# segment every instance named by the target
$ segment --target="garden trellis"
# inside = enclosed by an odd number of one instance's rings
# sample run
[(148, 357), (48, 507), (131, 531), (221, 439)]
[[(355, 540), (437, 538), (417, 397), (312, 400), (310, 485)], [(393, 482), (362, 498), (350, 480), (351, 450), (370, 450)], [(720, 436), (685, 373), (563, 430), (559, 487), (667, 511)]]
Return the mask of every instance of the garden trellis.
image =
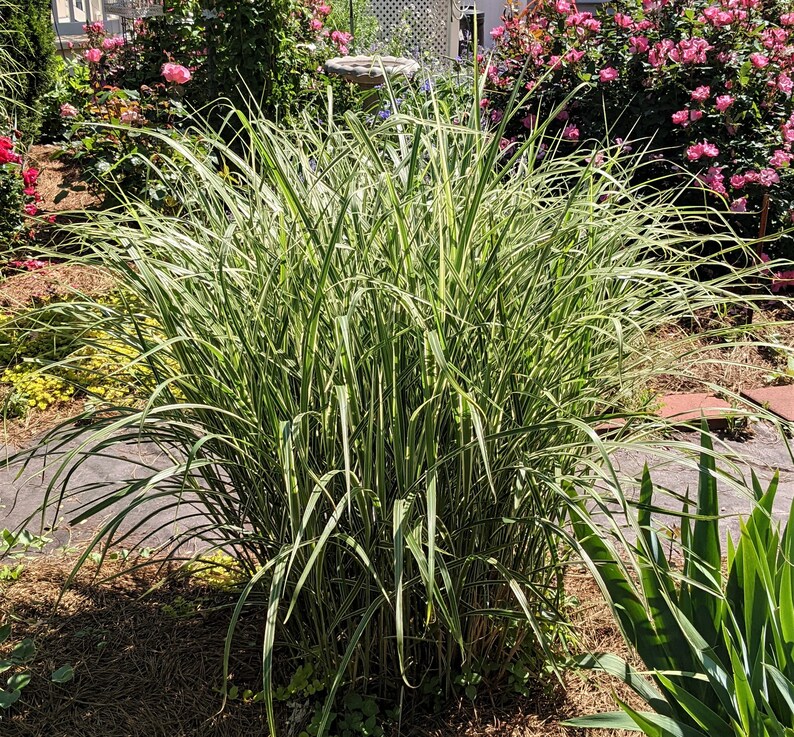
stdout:
[(119, 16), (121, 23), (122, 32), (125, 37), (129, 36), (130, 26), (138, 19), (163, 16), (163, 4), (150, 0), (115, 0), (114, 2), (105, 5), (105, 10), (107, 14)]

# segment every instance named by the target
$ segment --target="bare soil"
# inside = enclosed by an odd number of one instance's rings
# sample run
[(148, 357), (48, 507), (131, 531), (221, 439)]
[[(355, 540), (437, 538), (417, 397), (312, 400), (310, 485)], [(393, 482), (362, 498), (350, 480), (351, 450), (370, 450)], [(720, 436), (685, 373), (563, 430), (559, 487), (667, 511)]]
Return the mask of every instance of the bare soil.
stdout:
[[(71, 570), (73, 559), (49, 556), (29, 562), (18, 581), (0, 583), (0, 618), (13, 623), (13, 643), (24, 637), (33, 637), (38, 651), (30, 669), (33, 676), (20, 701), (0, 719), (2, 737), (237, 737), (268, 734), (263, 705), (230, 700), (223, 709), (218, 689), (222, 678), (222, 651), (230, 609), (217, 607), (230, 597), (184, 579), (162, 577), (164, 571), (150, 567), (124, 572), (115, 562), (101, 572), (119, 574), (110, 580), (99, 580), (95, 565), (87, 563), (65, 594), (61, 589)], [(630, 697), (620, 685), (586, 674), (568, 674), (563, 688), (552, 681), (535, 696), (501, 708), (487, 703), (453, 705), (446, 712), (401, 726), (399, 734), (441, 737), (571, 737), (581, 732), (559, 725), (566, 717), (614, 708), (613, 687), (625, 698)], [(621, 638), (592, 581), (585, 574), (571, 574), (568, 589), (579, 597), (573, 615), (582, 650), (604, 650), (627, 655)], [(243, 618), (233, 647), (232, 676), (236, 685), (257, 689), (260, 663), (261, 611)], [(50, 682), (51, 671), (68, 662), (75, 668), (75, 680), (62, 685)], [(179, 596), (196, 605), (190, 616), (175, 616), (167, 610)], [(622, 733), (603, 731), (590, 732), (591, 737), (609, 737)], [(0, 646), (0, 658), (9, 646)]]

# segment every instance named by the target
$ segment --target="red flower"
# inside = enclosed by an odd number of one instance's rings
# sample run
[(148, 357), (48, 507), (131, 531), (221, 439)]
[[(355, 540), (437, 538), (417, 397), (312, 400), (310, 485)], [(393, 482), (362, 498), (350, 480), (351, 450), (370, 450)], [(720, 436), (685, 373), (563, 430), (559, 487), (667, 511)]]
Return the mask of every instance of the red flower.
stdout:
[(23, 182), (26, 187), (32, 187), (36, 185), (38, 178), (39, 174), (39, 170), (33, 168), (30, 168), (23, 170), (22, 175)]

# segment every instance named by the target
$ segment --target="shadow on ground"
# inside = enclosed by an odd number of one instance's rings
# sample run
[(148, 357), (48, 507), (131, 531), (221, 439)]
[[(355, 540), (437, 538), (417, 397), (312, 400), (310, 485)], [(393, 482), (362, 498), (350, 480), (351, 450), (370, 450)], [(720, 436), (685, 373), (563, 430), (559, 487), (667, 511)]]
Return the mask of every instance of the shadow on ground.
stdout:
[[(23, 637), (33, 638), (37, 651), (30, 667), (33, 678), (12, 710), (0, 713), (0, 736), (7, 737), (244, 737), (269, 735), (262, 703), (231, 701), (221, 711), (222, 653), (230, 613), (228, 605), (233, 595), (180, 578), (163, 579), (155, 567), (125, 573), (117, 562), (103, 567), (103, 575), (120, 574), (110, 580), (99, 580), (95, 566), (88, 563), (54, 609), (74, 559), (42, 555), (30, 561), (18, 582), (0, 584), (0, 622), (12, 621), (12, 639), (0, 648), (0, 658)], [(568, 673), (563, 688), (552, 679), (538, 685), (532, 697), (499, 704), (486, 692), (473, 704), (465, 700), (450, 704), (440, 714), (407, 715), (400, 727), (388, 730), (386, 737), (572, 737), (580, 733), (558, 724), (566, 717), (614, 708), (613, 687), (625, 698), (632, 699), (619, 685), (587, 674)], [(578, 627), (582, 649), (606, 650), (626, 656), (622, 641), (589, 576), (572, 572), (565, 589), (577, 600), (571, 614)], [(262, 607), (244, 616), (233, 642), (231, 681), (240, 689), (258, 689), (261, 682)], [(307, 724), (290, 724), (288, 709), (279, 715), (279, 736), (296, 737)], [(74, 667), (74, 680), (63, 685), (50, 682), (52, 671), (67, 663)], [(596, 730), (589, 737), (607, 737), (619, 733)]]
[[(232, 702), (220, 714), (223, 646), (230, 610), (216, 608), (229, 602), (231, 597), (174, 580), (142, 597), (157, 579), (153, 571), (137, 571), (104, 583), (96, 579), (96, 567), (89, 563), (65, 594), (57, 611), (52, 611), (73, 561), (42, 558), (30, 564), (20, 579), (0, 593), (0, 607), (12, 625), (12, 641), (32, 636), (38, 650), (31, 669), (33, 676), (20, 701), (5, 715), (0, 712), (0, 733), (5, 737), (218, 737), (268, 734), (262, 705)], [(244, 620), (236, 638), (232, 669), (234, 681), (240, 688), (257, 687), (260, 655), (256, 646), (261, 627), (252, 619)], [(49, 679), (53, 670), (67, 663), (74, 667), (75, 678), (60, 686)], [(102, 573), (113, 573), (112, 565)]]

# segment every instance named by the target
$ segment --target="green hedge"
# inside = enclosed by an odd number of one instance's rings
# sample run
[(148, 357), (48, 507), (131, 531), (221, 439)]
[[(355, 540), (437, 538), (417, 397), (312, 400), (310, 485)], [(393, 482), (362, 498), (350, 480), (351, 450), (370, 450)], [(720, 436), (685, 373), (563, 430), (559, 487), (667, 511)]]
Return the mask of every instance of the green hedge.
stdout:
[(11, 110), (13, 118), (12, 122), (23, 134), (24, 138), (32, 138), (36, 136), (40, 127), (42, 98), (53, 83), (55, 63), (55, 49), (50, 0), (14, 0), (13, 4), (0, 6), (0, 21), (8, 36), (8, 48), (12, 62), (19, 64), (25, 72), (17, 89)]

